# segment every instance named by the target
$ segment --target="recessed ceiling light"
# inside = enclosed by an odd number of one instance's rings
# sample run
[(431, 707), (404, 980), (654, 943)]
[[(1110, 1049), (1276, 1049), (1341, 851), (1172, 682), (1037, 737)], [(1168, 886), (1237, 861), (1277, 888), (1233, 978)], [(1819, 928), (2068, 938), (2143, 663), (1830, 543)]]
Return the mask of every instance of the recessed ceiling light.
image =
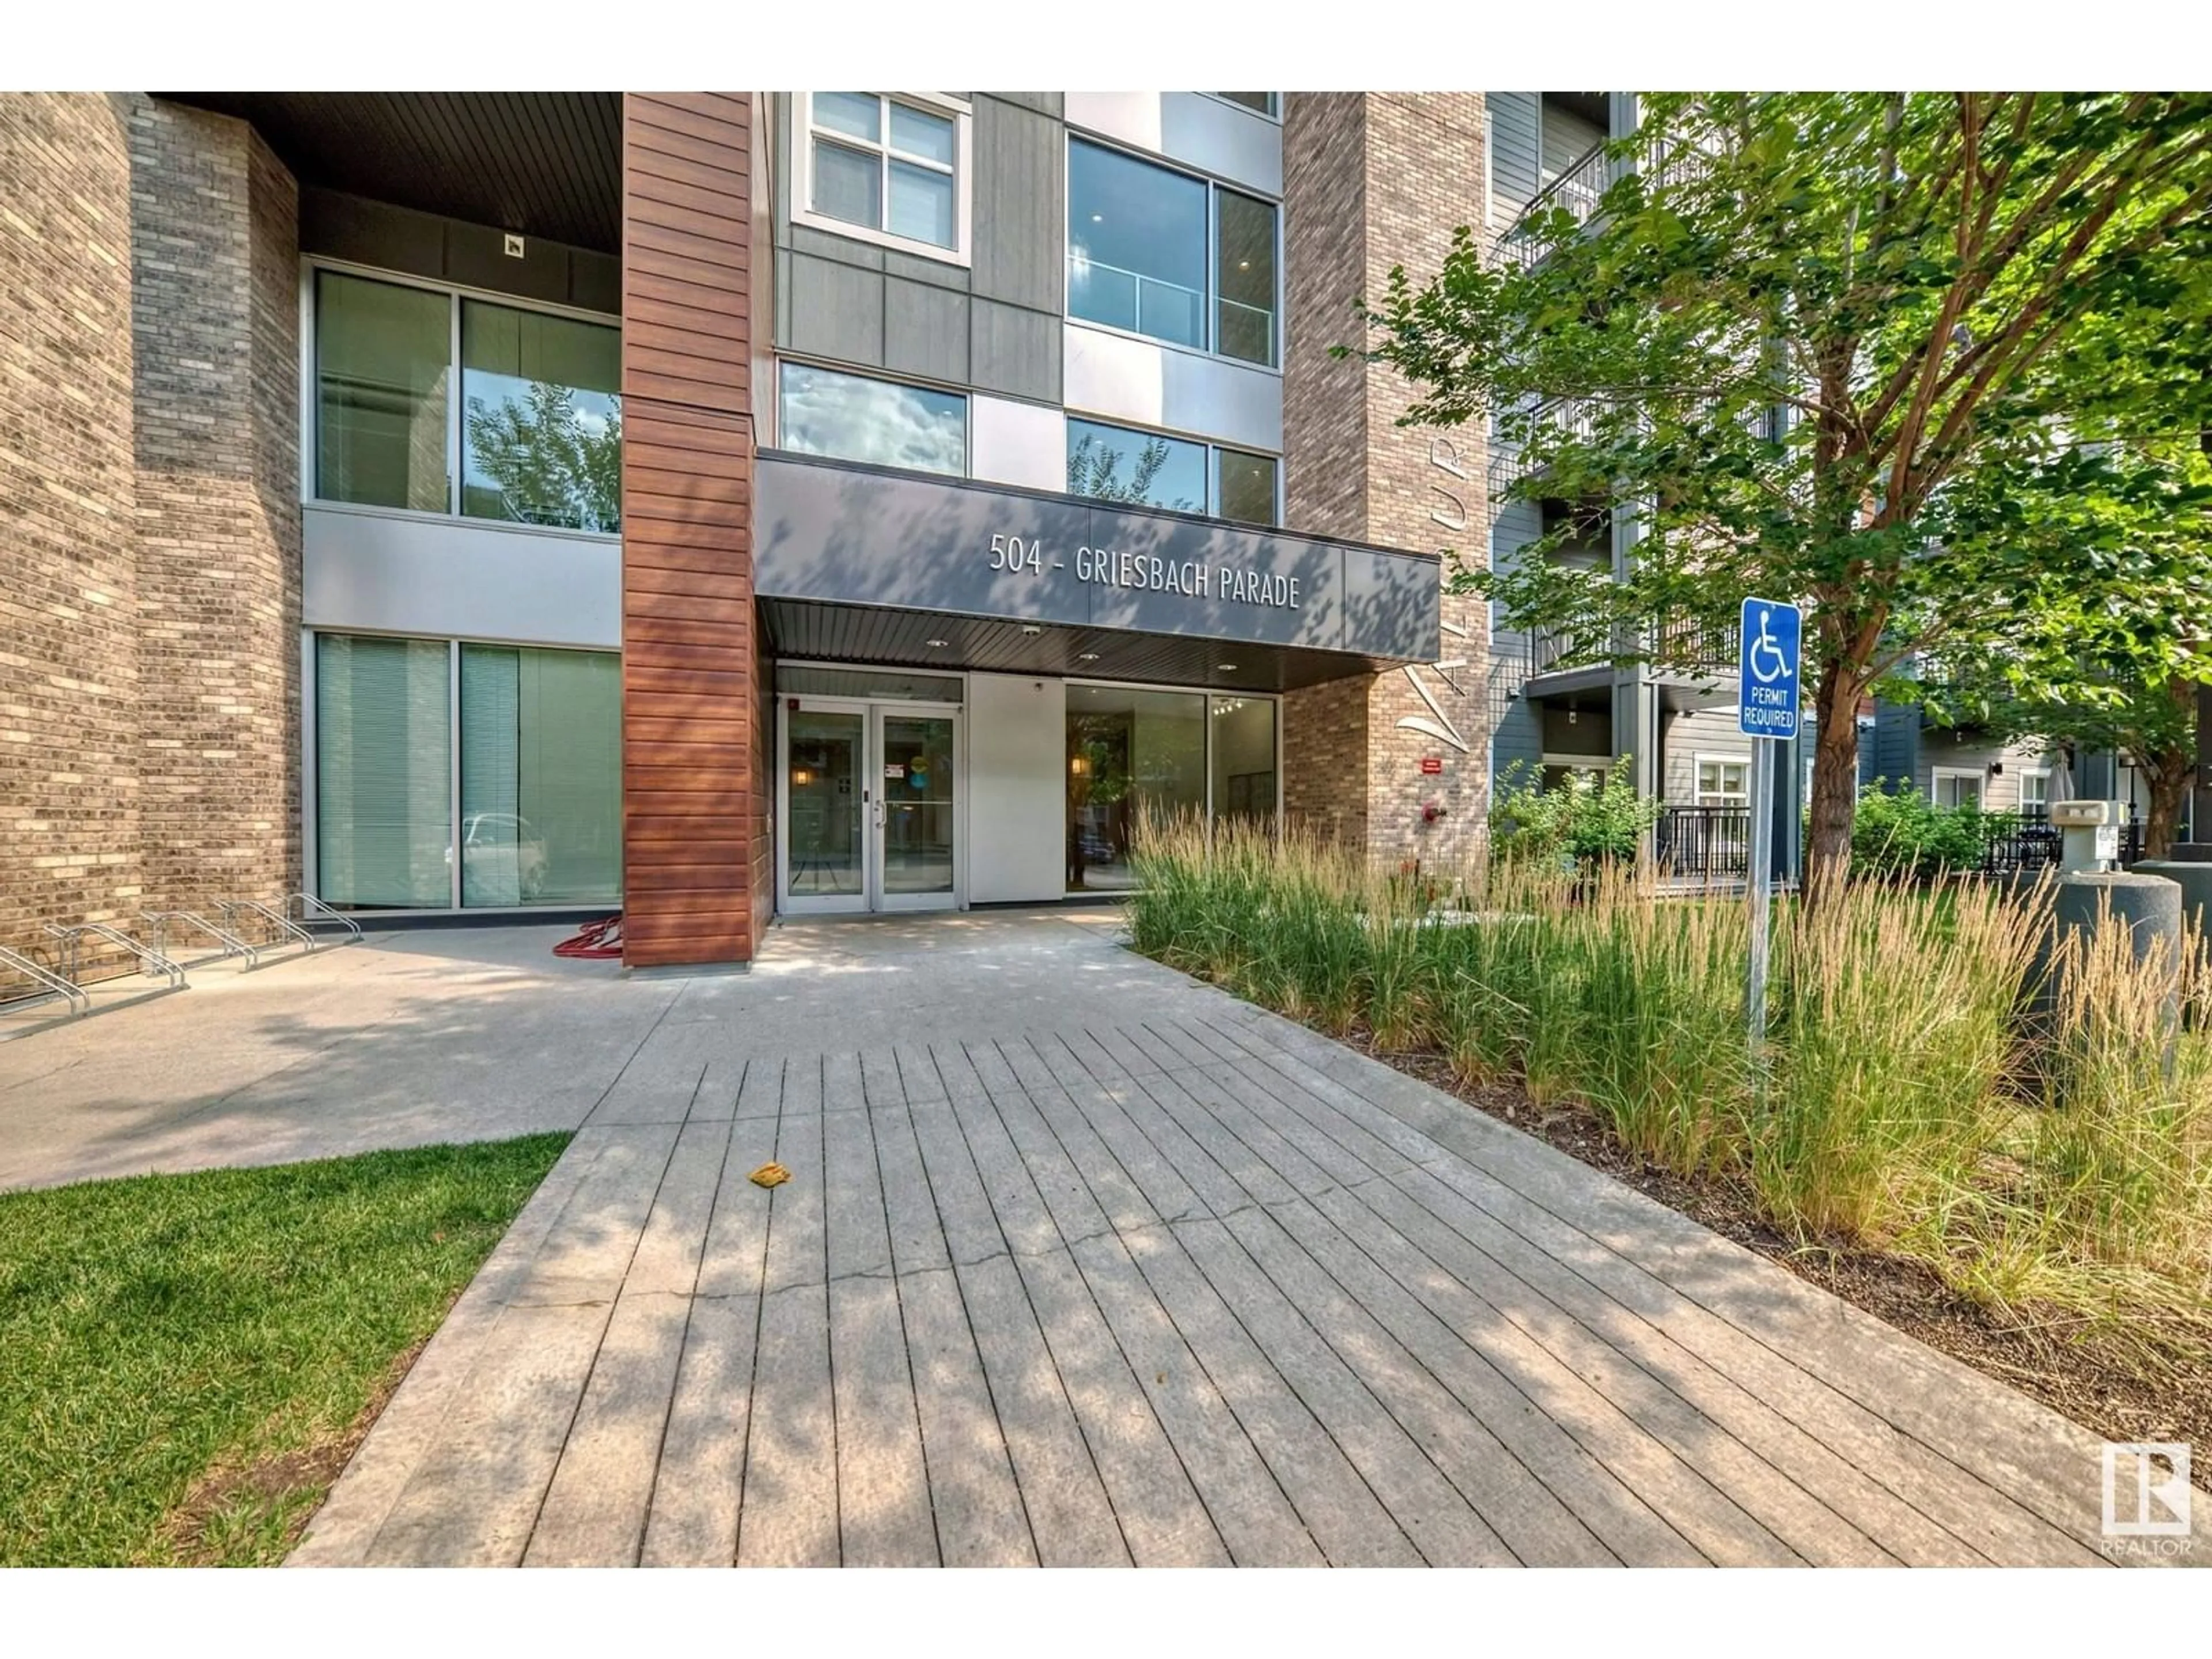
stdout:
[(1238, 269), (1243, 270), (1249, 270), (1251, 262), (1248, 259), (1239, 260)]
[(1040, 635), (1043, 630), (1040, 626), (1033, 624), (1024, 624), (1020, 630), (1024, 636), (1033, 637)]
[(1084, 661), (1097, 661), (1099, 658), (1099, 653), (1088, 652), (1079, 653), (1079, 659)]
[(1103, 222), (1103, 215), (1098, 213), (1093, 213), (1091, 216), (1091, 222), (1096, 223)]
[(927, 641), (927, 646), (933, 648), (942, 648), (946, 647), (949, 642), (944, 639), (933, 638)]
[(1218, 672), (1232, 672), (1237, 671), (1237, 664), (1224, 662), (1218, 665)]

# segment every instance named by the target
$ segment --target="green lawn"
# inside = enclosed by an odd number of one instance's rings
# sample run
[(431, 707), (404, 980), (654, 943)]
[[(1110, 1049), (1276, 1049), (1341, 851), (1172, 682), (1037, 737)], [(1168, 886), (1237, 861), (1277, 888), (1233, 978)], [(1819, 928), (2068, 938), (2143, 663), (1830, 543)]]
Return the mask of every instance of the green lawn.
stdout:
[(377, 1154), (276, 1167), (100, 1182), (0, 1197), (0, 1565), (275, 1564), (349, 1455), (359, 1419), (390, 1385), (398, 1362), (431, 1333), (568, 1142), (565, 1133)]

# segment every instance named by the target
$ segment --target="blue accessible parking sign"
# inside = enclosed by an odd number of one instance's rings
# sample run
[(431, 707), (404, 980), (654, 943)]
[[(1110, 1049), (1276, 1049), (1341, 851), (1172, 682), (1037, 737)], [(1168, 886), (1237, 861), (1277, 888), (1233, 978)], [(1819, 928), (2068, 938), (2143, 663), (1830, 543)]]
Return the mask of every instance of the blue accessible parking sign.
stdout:
[(1800, 656), (1802, 613), (1795, 605), (1748, 597), (1741, 607), (1739, 678), (1739, 730), (1748, 737), (1787, 740), (1797, 735), (1800, 704)]

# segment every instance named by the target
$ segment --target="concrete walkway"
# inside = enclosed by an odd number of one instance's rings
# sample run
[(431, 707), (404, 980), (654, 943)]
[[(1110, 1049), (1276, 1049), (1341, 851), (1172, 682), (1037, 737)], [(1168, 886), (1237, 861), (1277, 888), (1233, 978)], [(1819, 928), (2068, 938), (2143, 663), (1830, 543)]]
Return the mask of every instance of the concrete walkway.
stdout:
[[(500, 1086), (422, 1091), (460, 1103), (467, 1129), (510, 1118), (490, 1097), (565, 1074), (556, 1118), (592, 1097), (583, 1129), (388, 1407), (293, 1559), (300, 1564), (975, 1564), (2098, 1563), (2100, 1449), (2094, 1436), (1604, 1177), (1391, 1070), (1116, 949), (1101, 927), (1034, 915), (786, 927), (750, 977), (561, 986), (550, 1015), (507, 984), (495, 1028), (518, 1071)], [(772, 1158), (793, 1176), (770, 1192), (746, 1177)]]

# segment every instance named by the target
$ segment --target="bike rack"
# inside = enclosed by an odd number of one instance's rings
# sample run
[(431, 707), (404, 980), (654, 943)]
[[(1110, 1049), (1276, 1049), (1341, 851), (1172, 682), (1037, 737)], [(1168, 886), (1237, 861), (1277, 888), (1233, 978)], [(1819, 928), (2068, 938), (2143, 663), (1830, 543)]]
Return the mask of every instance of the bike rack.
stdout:
[(290, 902), (298, 903), (301, 909), (301, 926), (311, 927), (319, 924), (333, 923), (349, 930), (350, 942), (358, 942), (363, 937), (361, 925), (350, 916), (332, 908), (313, 895), (301, 892), (290, 895)]
[(6, 947), (0, 947), (0, 964), (15, 969), (42, 988), (28, 996), (9, 1000), (14, 1002), (26, 1002), (46, 997), (60, 997), (67, 1002), (73, 1017), (90, 1012), (92, 1001), (88, 993), (70, 981), (47, 969), (24, 955)]
[(260, 951), (230, 932), (190, 911), (145, 912), (145, 919), (155, 926), (155, 946), (166, 954), (167, 925), (173, 921), (213, 937), (222, 946), (221, 957), (243, 956), (249, 969), (259, 965)]
[(275, 927), (291, 939), (301, 943), (308, 953), (317, 950), (319, 940), (303, 927), (290, 921), (285, 914), (260, 901), (250, 899), (217, 901), (217, 908), (227, 927), (235, 933), (240, 913), (246, 912), (258, 916)]
[(183, 969), (157, 947), (144, 945), (110, 925), (89, 922), (70, 927), (51, 923), (46, 925), (46, 933), (62, 940), (68, 953), (68, 977), (75, 981), (80, 975), (82, 939), (88, 934), (119, 946), (137, 959), (143, 975), (167, 978), (171, 989), (186, 988), (187, 981)]

